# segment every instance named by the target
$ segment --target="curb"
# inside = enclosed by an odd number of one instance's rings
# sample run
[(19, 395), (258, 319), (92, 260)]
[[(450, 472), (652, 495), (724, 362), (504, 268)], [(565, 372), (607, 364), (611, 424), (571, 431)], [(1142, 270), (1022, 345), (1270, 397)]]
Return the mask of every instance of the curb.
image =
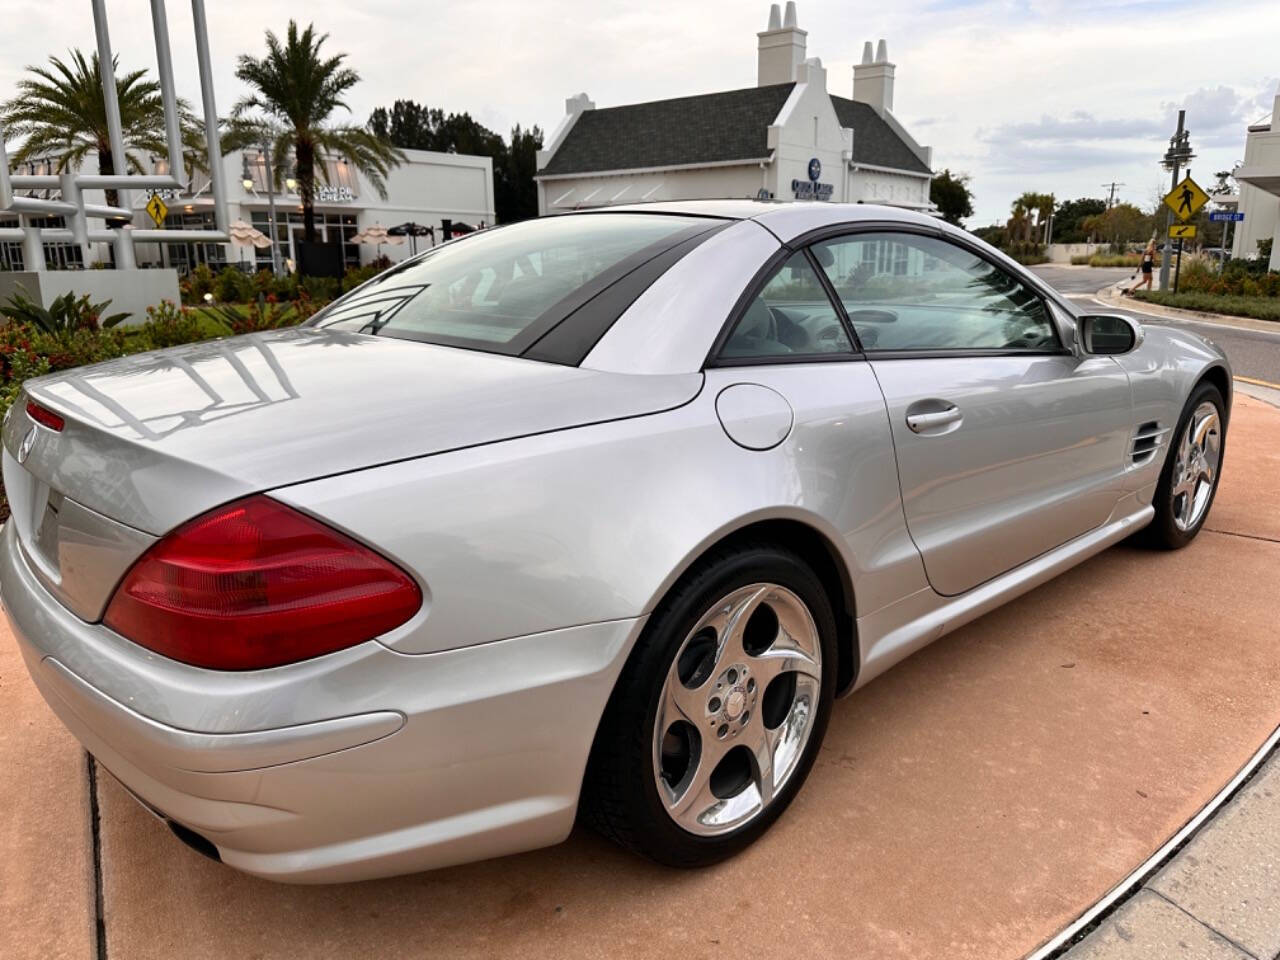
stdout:
[(1108, 304), (1139, 312), (1144, 312), (1157, 316), (1173, 319), (1213, 324), (1225, 327), (1254, 332), (1266, 332), (1280, 334), (1280, 322), (1171, 307), (1128, 298), (1116, 294), (1115, 289), (1118, 284), (1111, 284), (1094, 293), (1095, 298)]
[(1196, 834), (1232, 801), (1263, 764), (1280, 745), (1280, 727), (1277, 727), (1229, 782), (1198, 812), (1149, 857), (1078, 918), (1026, 957), (1026, 960), (1055, 960), (1066, 955), (1090, 933), (1129, 899), (1141, 891), (1149, 880), (1191, 841)]

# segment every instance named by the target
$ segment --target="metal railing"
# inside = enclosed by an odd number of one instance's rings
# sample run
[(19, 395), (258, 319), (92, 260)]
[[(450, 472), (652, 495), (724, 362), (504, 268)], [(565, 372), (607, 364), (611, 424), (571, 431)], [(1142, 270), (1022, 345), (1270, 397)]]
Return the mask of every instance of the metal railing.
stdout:
[[(90, 258), (89, 243), (113, 243), (117, 269), (135, 268), (134, 244), (140, 242), (228, 242), (229, 224), (204, 0), (191, 0), (215, 222), (215, 230), (134, 229), (131, 225), (113, 229), (89, 229), (88, 217), (133, 219), (128, 193), (129, 189), (182, 189), (186, 184), (172, 172), (185, 170), (180, 120), (174, 86), (165, 0), (150, 0), (158, 74), (165, 119), (169, 174), (76, 174), (69, 171), (52, 175), (20, 175), (10, 174), (3, 127), (0, 123), (0, 211), (19, 214), (18, 228), (0, 228), (0, 241), (22, 241), (24, 268), (37, 271), (45, 269), (44, 242), (70, 242), (80, 245), (86, 264)], [(123, 169), (128, 164), (122, 132), (113, 59), (104, 0), (91, 0), (109, 140), (114, 163)], [(85, 203), (83, 190), (117, 190), (117, 205)], [(32, 219), (62, 215), (70, 225), (64, 229), (43, 229), (33, 225)], [(17, 190), (56, 190), (61, 197), (56, 200), (17, 195)]]

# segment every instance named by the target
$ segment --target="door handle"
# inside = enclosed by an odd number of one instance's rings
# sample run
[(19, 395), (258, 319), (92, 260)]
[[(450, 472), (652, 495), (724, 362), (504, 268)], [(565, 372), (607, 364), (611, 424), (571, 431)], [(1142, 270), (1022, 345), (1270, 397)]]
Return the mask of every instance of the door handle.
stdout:
[(962, 414), (959, 408), (952, 404), (947, 404), (944, 409), (917, 413), (907, 413), (906, 422), (909, 428), (915, 433), (932, 432), (952, 424), (958, 424), (962, 419)]

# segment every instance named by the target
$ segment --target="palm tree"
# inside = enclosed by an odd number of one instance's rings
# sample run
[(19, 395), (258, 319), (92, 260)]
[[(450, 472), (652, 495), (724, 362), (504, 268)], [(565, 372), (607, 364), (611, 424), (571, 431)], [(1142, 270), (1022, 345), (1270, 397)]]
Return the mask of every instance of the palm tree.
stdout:
[[(147, 79), (145, 69), (115, 76), (125, 158), (113, 157), (103, 98), (103, 82), (97, 53), (88, 58), (79, 49), (72, 49), (68, 63), (51, 55), (48, 67), (28, 66), (29, 76), (18, 82), (18, 96), (0, 105), (0, 117), (7, 135), (25, 138), (12, 160), (17, 163), (56, 157), (58, 172), (80, 164), (92, 153), (97, 153), (98, 173), (143, 172), (137, 153), (167, 155), (163, 103), (158, 82)], [(199, 125), (185, 100), (177, 102), (188, 164), (205, 169)], [(107, 191), (108, 204), (117, 205), (116, 191)]]
[[(356, 125), (326, 125), (331, 115), (338, 109), (350, 110), (342, 96), (360, 81), (357, 72), (344, 66), (345, 54), (324, 58), (320, 52), (329, 35), (317, 35), (312, 24), (300, 33), (296, 21), (290, 20), (284, 44), (271, 30), (266, 32), (267, 55), (261, 59), (241, 54), (235, 76), (255, 91), (235, 104), (223, 148), (230, 150), (260, 142), (263, 129), (276, 127), (272, 148), (277, 182), (283, 179), (288, 155), (292, 153), (304, 217), (304, 237), (309, 243), (315, 240), (314, 197), (317, 159), (321, 176), (328, 182), (327, 156), (345, 156), (385, 200), (387, 175), (403, 158), (403, 152)], [(252, 116), (256, 110), (266, 118)]]

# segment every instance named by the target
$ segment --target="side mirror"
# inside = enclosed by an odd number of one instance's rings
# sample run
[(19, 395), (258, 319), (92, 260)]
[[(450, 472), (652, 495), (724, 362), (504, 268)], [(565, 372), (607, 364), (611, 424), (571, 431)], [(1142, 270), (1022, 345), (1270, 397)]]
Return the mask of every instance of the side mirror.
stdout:
[(1144, 335), (1142, 326), (1139, 322), (1123, 315), (1113, 314), (1087, 315), (1077, 319), (1078, 339), (1082, 352), (1089, 355), (1119, 355), (1129, 353), (1141, 343)]

